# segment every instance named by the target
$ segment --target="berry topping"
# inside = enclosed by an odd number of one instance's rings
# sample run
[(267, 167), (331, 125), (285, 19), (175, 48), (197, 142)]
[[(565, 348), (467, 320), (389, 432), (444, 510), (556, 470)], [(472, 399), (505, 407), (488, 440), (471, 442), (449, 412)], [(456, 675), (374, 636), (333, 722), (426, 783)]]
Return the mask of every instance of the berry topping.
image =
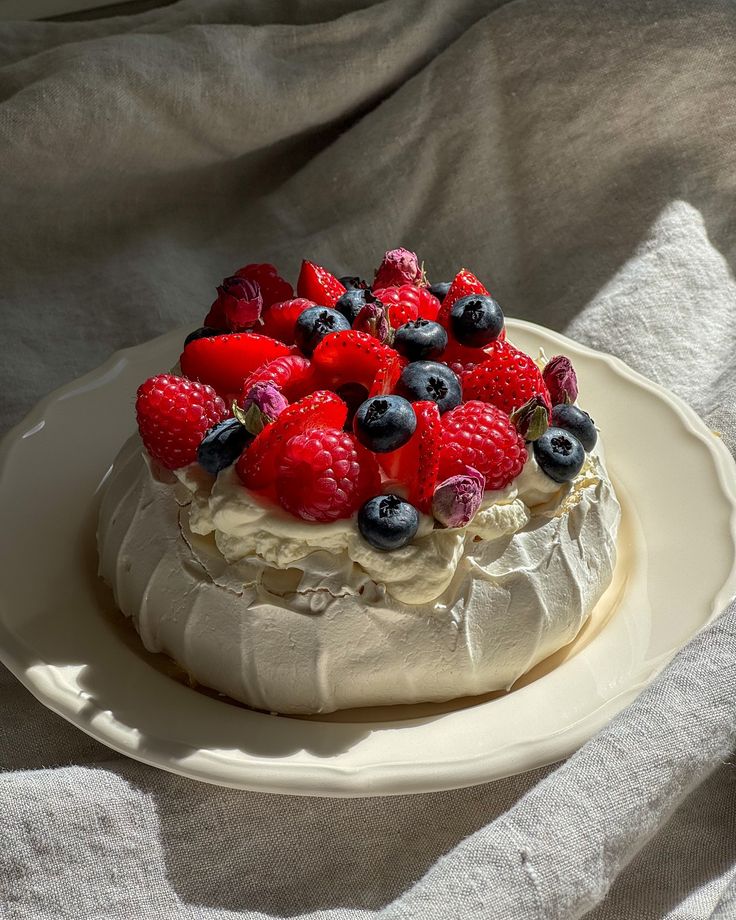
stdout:
[(274, 304), (266, 310), (262, 318), (262, 324), (259, 330), (263, 334), (279, 340), (290, 345), (294, 344), (295, 324), (300, 315), (307, 309), (316, 305), (313, 301), (302, 298), (294, 299)]
[(505, 341), (496, 340), (486, 350), (486, 360), (463, 375), (462, 381), (465, 400), (479, 400), (490, 402), (508, 414), (525, 404), (532, 396), (539, 395), (549, 410), (551, 406), (548, 392), (541, 373), (532, 358)]
[(337, 278), (325, 269), (304, 259), (297, 284), (297, 292), (300, 297), (307, 298), (322, 306), (334, 307), (337, 301), (346, 289)]
[(290, 353), (287, 346), (268, 337), (253, 333), (232, 333), (214, 337), (200, 338), (187, 344), (180, 358), (182, 373), (191, 380), (195, 380), (211, 385), (220, 395), (228, 397), (239, 394), (245, 378), (266, 362)]
[(228, 413), (224, 402), (211, 387), (169, 374), (162, 374), (149, 378), (137, 390), (136, 409), (138, 427), (144, 446), (152, 458), (168, 469), (177, 469), (195, 462), (199, 445), (206, 432), (225, 418)]
[(427, 319), (436, 320), (440, 307), (439, 301), (425, 288), (421, 288), (410, 284), (404, 284), (398, 287), (394, 286), (377, 289), (373, 291), (376, 298), (388, 308), (390, 324), (396, 329), (408, 321), (416, 319), (420, 316)]
[(351, 325), (355, 322), (356, 318), (368, 301), (373, 303), (376, 299), (372, 294), (370, 290), (360, 288), (356, 288), (346, 290), (340, 297), (335, 304), (335, 309), (342, 313)]
[(346, 290), (363, 289), (368, 288), (369, 286), (366, 281), (357, 276), (341, 276), (338, 280), (343, 285)]
[(335, 428), (340, 429), (344, 426), (347, 414), (347, 406), (336, 394), (321, 390), (313, 393), (287, 407), (272, 424), (267, 425), (256, 437), (248, 449), (243, 452), (236, 465), (236, 470), (242, 482), (251, 489), (264, 489), (273, 482), (278, 462), (289, 439), (299, 434), (324, 428)]
[(580, 442), (585, 450), (589, 452), (595, 447), (597, 440), (597, 431), (593, 420), (588, 413), (573, 405), (560, 404), (553, 407), (551, 418), (551, 425), (565, 430), (574, 435)]
[(411, 361), (431, 359), (439, 357), (447, 346), (448, 338), (445, 329), (438, 323), (422, 318), (409, 321), (397, 329), (394, 338), (394, 347)]
[(334, 389), (348, 382), (361, 383), (370, 390), (379, 371), (390, 358), (400, 359), (395, 350), (380, 342), (370, 334), (355, 330), (349, 330), (335, 333), (324, 338), (316, 348), (312, 357), (312, 362), (323, 384)]
[(386, 252), (382, 262), (376, 272), (373, 287), (377, 289), (393, 286), (400, 286), (404, 284), (420, 285), (422, 281), (422, 271), (415, 253), (403, 248), (398, 248)]
[(364, 539), (375, 549), (386, 551), (396, 550), (408, 544), (416, 535), (419, 524), (419, 516), (417, 510), (413, 505), (396, 495), (376, 495), (365, 503), (358, 514), (358, 527)]
[(235, 462), (253, 437), (247, 429), (236, 419), (230, 418), (221, 422), (208, 431), (198, 447), (196, 458), (199, 464), (210, 474), (215, 475)]
[(563, 483), (574, 479), (580, 471), (585, 460), (585, 452), (582, 444), (573, 434), (561, 428), (551, 427), (533, 444), (534, 456), (539, 466), (545, 474), (558, 483)]
[(451, 282), (439, 282), (428, 286), (429, 292), (437, 298), (440, 303), (443, 302), (451, 286)]
[(205, 338), (217, 336), (223, 334), (223, 330), (205, 326), (202, 326), (188, 334), (184, 342), (184, 347), (191, 342), (201, 338)]
[(369, 393), (370, 396), (387, 395), (393, 392), (400, 378), (405, 362), (393, 349), (389, 349), (390, 353), (382, 358)]
[(446, 365), (431, 361), (416, 361), (407, 365), (403, 370), (397, 386), (397, 391), (411, 401), (424, 400), (432, 400), (437, 404), (441, 414), (459, 405), (462, 399), (462, 389), (458, 377)]
[(564, 356), (555, 356), (549, 360), (543, 371), (543, 379), (548, 388), (553, 407), (562, 404), (573, 404), (578, 397), (578, 387), (576, 374), (570, 360)]
[(439, 464), (442, 427), (438, 408), (434, 402), (424, 401), (412, 404), (417, 420), (416, 431), (406, 445), (398, 450), (387, 454), (380, 455), (379, 459), (383, 468), (389, 477), (395, 480), (407, 489), (409, 501), (423, 512), (429, 512), (436, 483)]
[(396, 450), (406, 444), (414, 433), (417, 425), (416, 416), (411, 404), (405, 399), (399, 396), (375, 396), (364, 401), (356, 412), (353, 424), (354, 434), (364, 446), (377, 453), (385, 453)]
[(286, 444), (278, 464), (276, 479), (276, 491), (279, 502), (287, 511), (305, 520), (327, 522), (351, 516), (362, 505), (366, 498), (380, 487), (380, 475), (376, 461), (372, 454), (359, 445), (350, 433), (334, 428), (324, 428), (292, 437)]
[(296, 343), (304, 354), (311, 356), (318, 344), (330, 333), (350, 330), (350, 324), (346, 318), (336, 310), (328, 307), (315, 306), (304, 310), (299, 316), (295, 324), (294, 333)]
[(234, 273), (237, 277), (250, 280), (258, 285), (263, 301), (264, 307), (268, 308), (273, 304), (289, 300), (294, 296), (292, 285), (280, 276), (274, 265), (267, 263), (253, 263), (240, 268)]
[(455, 340), (463, 345), (474, 348), (480, 348), (497, 339), (504, 326), (504, 316), (499, 305), (489, 295), (471, 294), (456, 300), (450, 309), (450, 327)]
[(442, 419), (442, 445), (440, 459), (439, 476), (443, 480), (455, 475), (466, 474), (469, 468), (473, 468), (486, 478), (486, 489), (497, 490), (505, 488), (521, 471), (527, 458), (527, 454), (522, 437), (518, 433), (505, 412), (490, 404), (477, 401), (469, 401), (448, 412)]
[(480, 294), (485, 295), (489, 293), (480, 281), (470, 272), (466, 269), (461, 269), (454, 278), (447, 293), (444, 298), (439, 313), (438, 320), (445, 328), (449, 328), (450, 314), (451, 308), (456, 301), (470, 294)]
[(306, 358), (300, 355), (285, 355), (268, 362), (251, 373), (246, 379), (243, 385), (240, 402), (241, 405), (251, 389), (258, 384), (265, 383), (271, 383), (280, 389), (287, 400), (293, 401), (302, 397), (317, 388), (311, 362)]

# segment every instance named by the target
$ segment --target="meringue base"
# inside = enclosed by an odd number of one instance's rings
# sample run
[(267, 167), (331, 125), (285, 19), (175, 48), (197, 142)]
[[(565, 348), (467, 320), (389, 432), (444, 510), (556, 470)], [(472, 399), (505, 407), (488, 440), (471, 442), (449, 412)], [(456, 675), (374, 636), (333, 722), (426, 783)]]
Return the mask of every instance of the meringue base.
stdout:
[[(528, 523), (520, 531), (485, 541), (469, 534), (449, 586), (432, 603), (406, 604), (365, 576), (347, 579), (338, 587), (314, 588), (314, 572), (325, 566), (328, 552), (313, 552), (313, 565), (284, 569), (250, 558), (227, 563), (212, 535), (194, 534), (189, 526), (192, 496), (171, 477), (158, 475), (143, 458), (137, 436), (127, 443), (114, 463), (102, 502), (98, 531), (101, 575), (112, 588), (118, 608), (131, 619), (148, 651), (166, 653), (183, 667), (193, 680), (257, 709), (288, 714), (326, 713), (347, 708), (441, 701), (508, 689), (521, 675), (574, 639), (611, 581), (615, 564), (619, 506), (601, 460), (594, 456), (560, 499), (532, 508)], [(310, 589), (300, 590), (306, 568), (312, 573)]]

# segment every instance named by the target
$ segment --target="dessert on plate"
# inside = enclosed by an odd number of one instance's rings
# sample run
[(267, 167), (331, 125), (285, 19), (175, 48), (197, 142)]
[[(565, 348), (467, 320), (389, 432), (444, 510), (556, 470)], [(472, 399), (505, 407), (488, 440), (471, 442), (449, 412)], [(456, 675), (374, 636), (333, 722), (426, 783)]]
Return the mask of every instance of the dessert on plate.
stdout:
[(464, 268), (448, 283), (430, 284), (414, 253), (400, 249), (387, 252), (370, 284), (358, 277), (341, 277), (305, 260), (295, 291), (269, 264), (250, 264), (224, 280), (201, 328), (187, 336), (178, 365), (141, 383), (136, 400), (138, 431), (122, 448), (108, 477), (98, 522), (99, 569), (123, 613), (131, 619), (147, 649), (168, 654), (196, 681), (255, 708), (287, 714), (328, 712), (353, 707), (446, 700), (508, 688), (534, 665), (573, 640), (613, 577), (620, 509), (606, 470), (595, 424), (579, 405), (575, 371), (566, 356), (532, 358), (508, 341), (502, 310), (480, 281)]

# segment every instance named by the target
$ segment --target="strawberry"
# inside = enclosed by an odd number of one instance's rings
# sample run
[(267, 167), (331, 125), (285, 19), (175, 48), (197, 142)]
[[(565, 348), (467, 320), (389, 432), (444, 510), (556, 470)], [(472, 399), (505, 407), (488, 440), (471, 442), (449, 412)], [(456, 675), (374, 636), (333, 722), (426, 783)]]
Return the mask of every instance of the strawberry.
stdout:
[(273, 483), (278, 465), (286, 444), (291, 438), (309, 431), (325, 428), (343, 428), (347, 415), (347, 406), (335, 393), (319, 390), (303, 398), (284, 409), (275, 421), (265, 427), (243, 453), (236, 464), (237, 474), (245, 485), (253, 489), (263, 489)]
[(228, 413), (224, 402), (211, 387), (169, 374), (160, 374), (148, 379), (137, 389), (136, 412), (139, 431), (144, 445), (150, 456), (167, 469), (176, 469), (195, 462), (199, 445), (207, 430), (227, 417)]
[(311, 363), (307, 358), (299, 355), (285, 355), (269, 362), (256, 369), (246, 379), (243, 385), (240, 403), (245, 398), (253, 386), (264, 383), (271, 383), (278, 387), (286, 398), (291, 402), (301, 398), (316, 389), (315, 378)]
[(440, 480), (465, 473), (469, 467), (477, 470), (485, 477), (487, 490), (497, 490), (505, 488), (521, 471), (527, 458), (524, 442), (506, 413), (495, 406), (483, 402), (471, 400), (447, 412), (442, 419), (442, 445), (440, 454), (439, 473)]
[(393, 392), (400, 378), (402, 371), (406, 364), (406, 360), (396, 353), (383, 358), (376, 374), (372, 385), (369, 391), (369, 397), (387, 395)]
[(294, 345), (294, 328), (298, 318), (304, 310), (316, 305), (313, 301), (302, 298), (297, 298), (274, 304), (266, 310), (262, 318), (263, 322), (259, 332), (290, 345)]
[(409, 502), (424, 512), (429, 512), (437, 479), (440, 455), (442, 428), (440, 414), (436, 403), (429, 401), (420, 401), (412, 403), (417, 419), (417, 428), (408, 442), (396, 451), (380, 455), (379, 460), (387, 475), (407, 487)]
[(391, 326), (395, 329), (420, 316), (430, 320), (436, 320), (440, 307), (439, 300), (426, 289), (410, 284), (380, 288), (374, 291), (374, 296), (387, 307)]
[(250, 280), (258, 284), (265, 308), (273, 304), (283, 302), (293, 298), (293, 289), (291, 284), (280, 276), (274, 265), (266, 263), (259, 263), (255, 264), (249, 264), (237, 270), (234, 274), (238, 277)]
[(268, 337), (252, 333), (234, 333), (219, 336), (196, 339), (185, 346), (180, 358), (182, 371), (185, 377), (211, 385), (222, 397), (240, 393), (245, 378), (264, 363), (292, 352), (287, 346)]
[(321, 306), (334, 307), (337, 301), (346, 290), (344, 286), (337, 278), (324, 268), (304, 259), (297, 284), (297, 293), (300, 298), (306, 298)]
[(524, 404), (533, 396), (540, 396), (551, 412), (551, 403), (548, 390), (541, 373), (532, 358), (506, 341), (497, 340), (485, 348), (486, 360), (462, 375), (463, 392), (465, 400), (479, 400), (491, 403), (509, 414)]
[[(448, 365), (455, 373), (462, 377), (464, 373), (470, 370), (476, 365), (482, 363), (488, 359), (485, 348), (474, 348), (465, 346), (450, 337), (447, 346), (441, 356), (437, 360)], [(506, 332), (505, 327), (501, 332), (498, 340), (502, 341), (506, 339)]]
[(328, 334), (317, 346), (312, 356), (312, 361), (319, 378), (324, 385), (334, 389), (347, 383), (360, 383), (370, 391), (377, 374), (386, 360), (398, 356), (394, 349), (380, 342), (370, 334), (354, 330), (346, 330)]
[(463, 268), (456, 275), (452, 282), (449, 290), (442, 303), (437, 319), (448, 331), (450, 327), (449, 321), (451, 308), (455, 302), (461, 298), (471, 294), (489, 294), (483, 284), (469, 271)]

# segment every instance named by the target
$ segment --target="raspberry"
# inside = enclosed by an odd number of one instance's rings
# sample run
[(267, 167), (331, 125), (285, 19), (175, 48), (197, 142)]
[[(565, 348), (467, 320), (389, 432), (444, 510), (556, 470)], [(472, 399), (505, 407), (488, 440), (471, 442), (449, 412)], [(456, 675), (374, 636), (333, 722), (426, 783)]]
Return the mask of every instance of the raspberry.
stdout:
[(416, 415), (417, 427), (411, 439), (402, 447), (395, 451), (380, 455), (380, 462), (389, 477), (407, 486), (409, 502), (424, 512), (429, 512), (436, 483), (440, 458), (442, 427), (439, 410), (435, 402), (428, 401), (417, 401), (412, 404)]
[(286, 444), (278, 466), (276, 478), (276, 490), (279, 502), (288, 511), (304, 520), (325, 522), (349, 517), (370, 497), (376, 494), (380, 487), (380, 476), (376, 460), (370, 452), (357, 443), (353, 435), (337, 428), (324, 428), (292, 437)]
[(304, 396), (316, 388), (311, 362), (306, 358), (299, 355), (287, 355), (275, 359), (265, 364), (251, 373), (244, 383), (241, 394), (243, 399), (254, 385), (264, 383), (271, 383), (280, 388), (284, 396), (291, 402)]
[(400, 356), (391, 347), (380, 342), (370, 334), (355, 330), (346, 330), (329, 334), (317, 345), (312, 356), (312, 361), (319, 378), (325, 386), (335, 389), (347, 383), (359, 383), (370, 390), (379, 371), (387, 359)]
[(432, 321), (436, 320), (440, 307), (439, 300), (425, 288), (421, 288), (411, 284), (404, 284), (400, 286), (386, 287), (374, 291), (374, 296), (387, 307), (392, 328), (398, 328), (411, 320), (415, 320), (420, 316)]
[(297, 284), (297, 293), (300, 298), (307, 298), (322, 306), (334, 307), (337, 301), (346, 290), (343, 284), (327, 270), (309, 261), (303, 260), (301, 269)]
[(236, 470), (242, 482), (253, 490), (267, 488), (274, 480), (277, 466), (286, 444), (291, 438), (309, 431), (325, 428), (343, 428), (347, 417), (347, 406), (336, 394), (322, 390), (307, 396), (285, 408), (275, 421), (265, 427), (256, 437), (250, 446), (237, 461)]
[(280, 276), (274, 265), (267, 263), (259, 263), (255, 264), (249, 264), (237, 270), (235, 276), (256, 282), (259, 286), (264, 306), (267, 308), (273, 304), (283, 302), (293, 298), (294, 294), (292, 285)]
[(263, 323), (259, 331), (265, 335), (281, 341), (289, 345), (294, 345), (294, 328), (297, 320), (303, 311), (315, 305), (313, 301), (302, 298), (297, 298), (274, 304), (263, 313)]
[(180, 359), (182, 371), (186, 377), (211, 385), (222, 397), (240, 393), (245, 378), (266, 362), (291, 353), (287, 346), (266, 336), (250, 333), (236, 333), (197, 339), (186, 345)]
[(466, 400), (480, 400), (491, 403), (510, 415), (512, 411), (526, 403), (533, 395), (540, 395), (551, 412), (551, 404), (548, 391), (541, 374), (533, 359), (506, 341), (497, 340), (485, 349), (487, 359), (464, 374), (462, 380), (464, 396)]
[(481, 282), (470, 272), (466, 269), (461, 269), (452, 281), (450, 288), (442, 303), (438, 316), (438, 320), (448, 331), (450, 327), (449, 319), (451, 307), (459, 299), (470, 294), (490, 294)]
[(224, 402), (211, 387), (169, 374), (162, 374), (149, 378), (137, 390), (136, 409), (138, 427), (143, 443), (151, 457), (168, 469), (176, 469), (195, 462), (199, 445), (207, 430), (226, 418), (228, 413)]
[(440, 480), (466, 472), (469, 466), (486, 476), (486, 490), (496, 490), (504, 488), (520, 473), (528, 456), (524, 442), (505, 412), (495, 406), (475, 400), (471, 400), (446, 413), (442, 419), (442, 445), (440, 453), (439, 474)]

